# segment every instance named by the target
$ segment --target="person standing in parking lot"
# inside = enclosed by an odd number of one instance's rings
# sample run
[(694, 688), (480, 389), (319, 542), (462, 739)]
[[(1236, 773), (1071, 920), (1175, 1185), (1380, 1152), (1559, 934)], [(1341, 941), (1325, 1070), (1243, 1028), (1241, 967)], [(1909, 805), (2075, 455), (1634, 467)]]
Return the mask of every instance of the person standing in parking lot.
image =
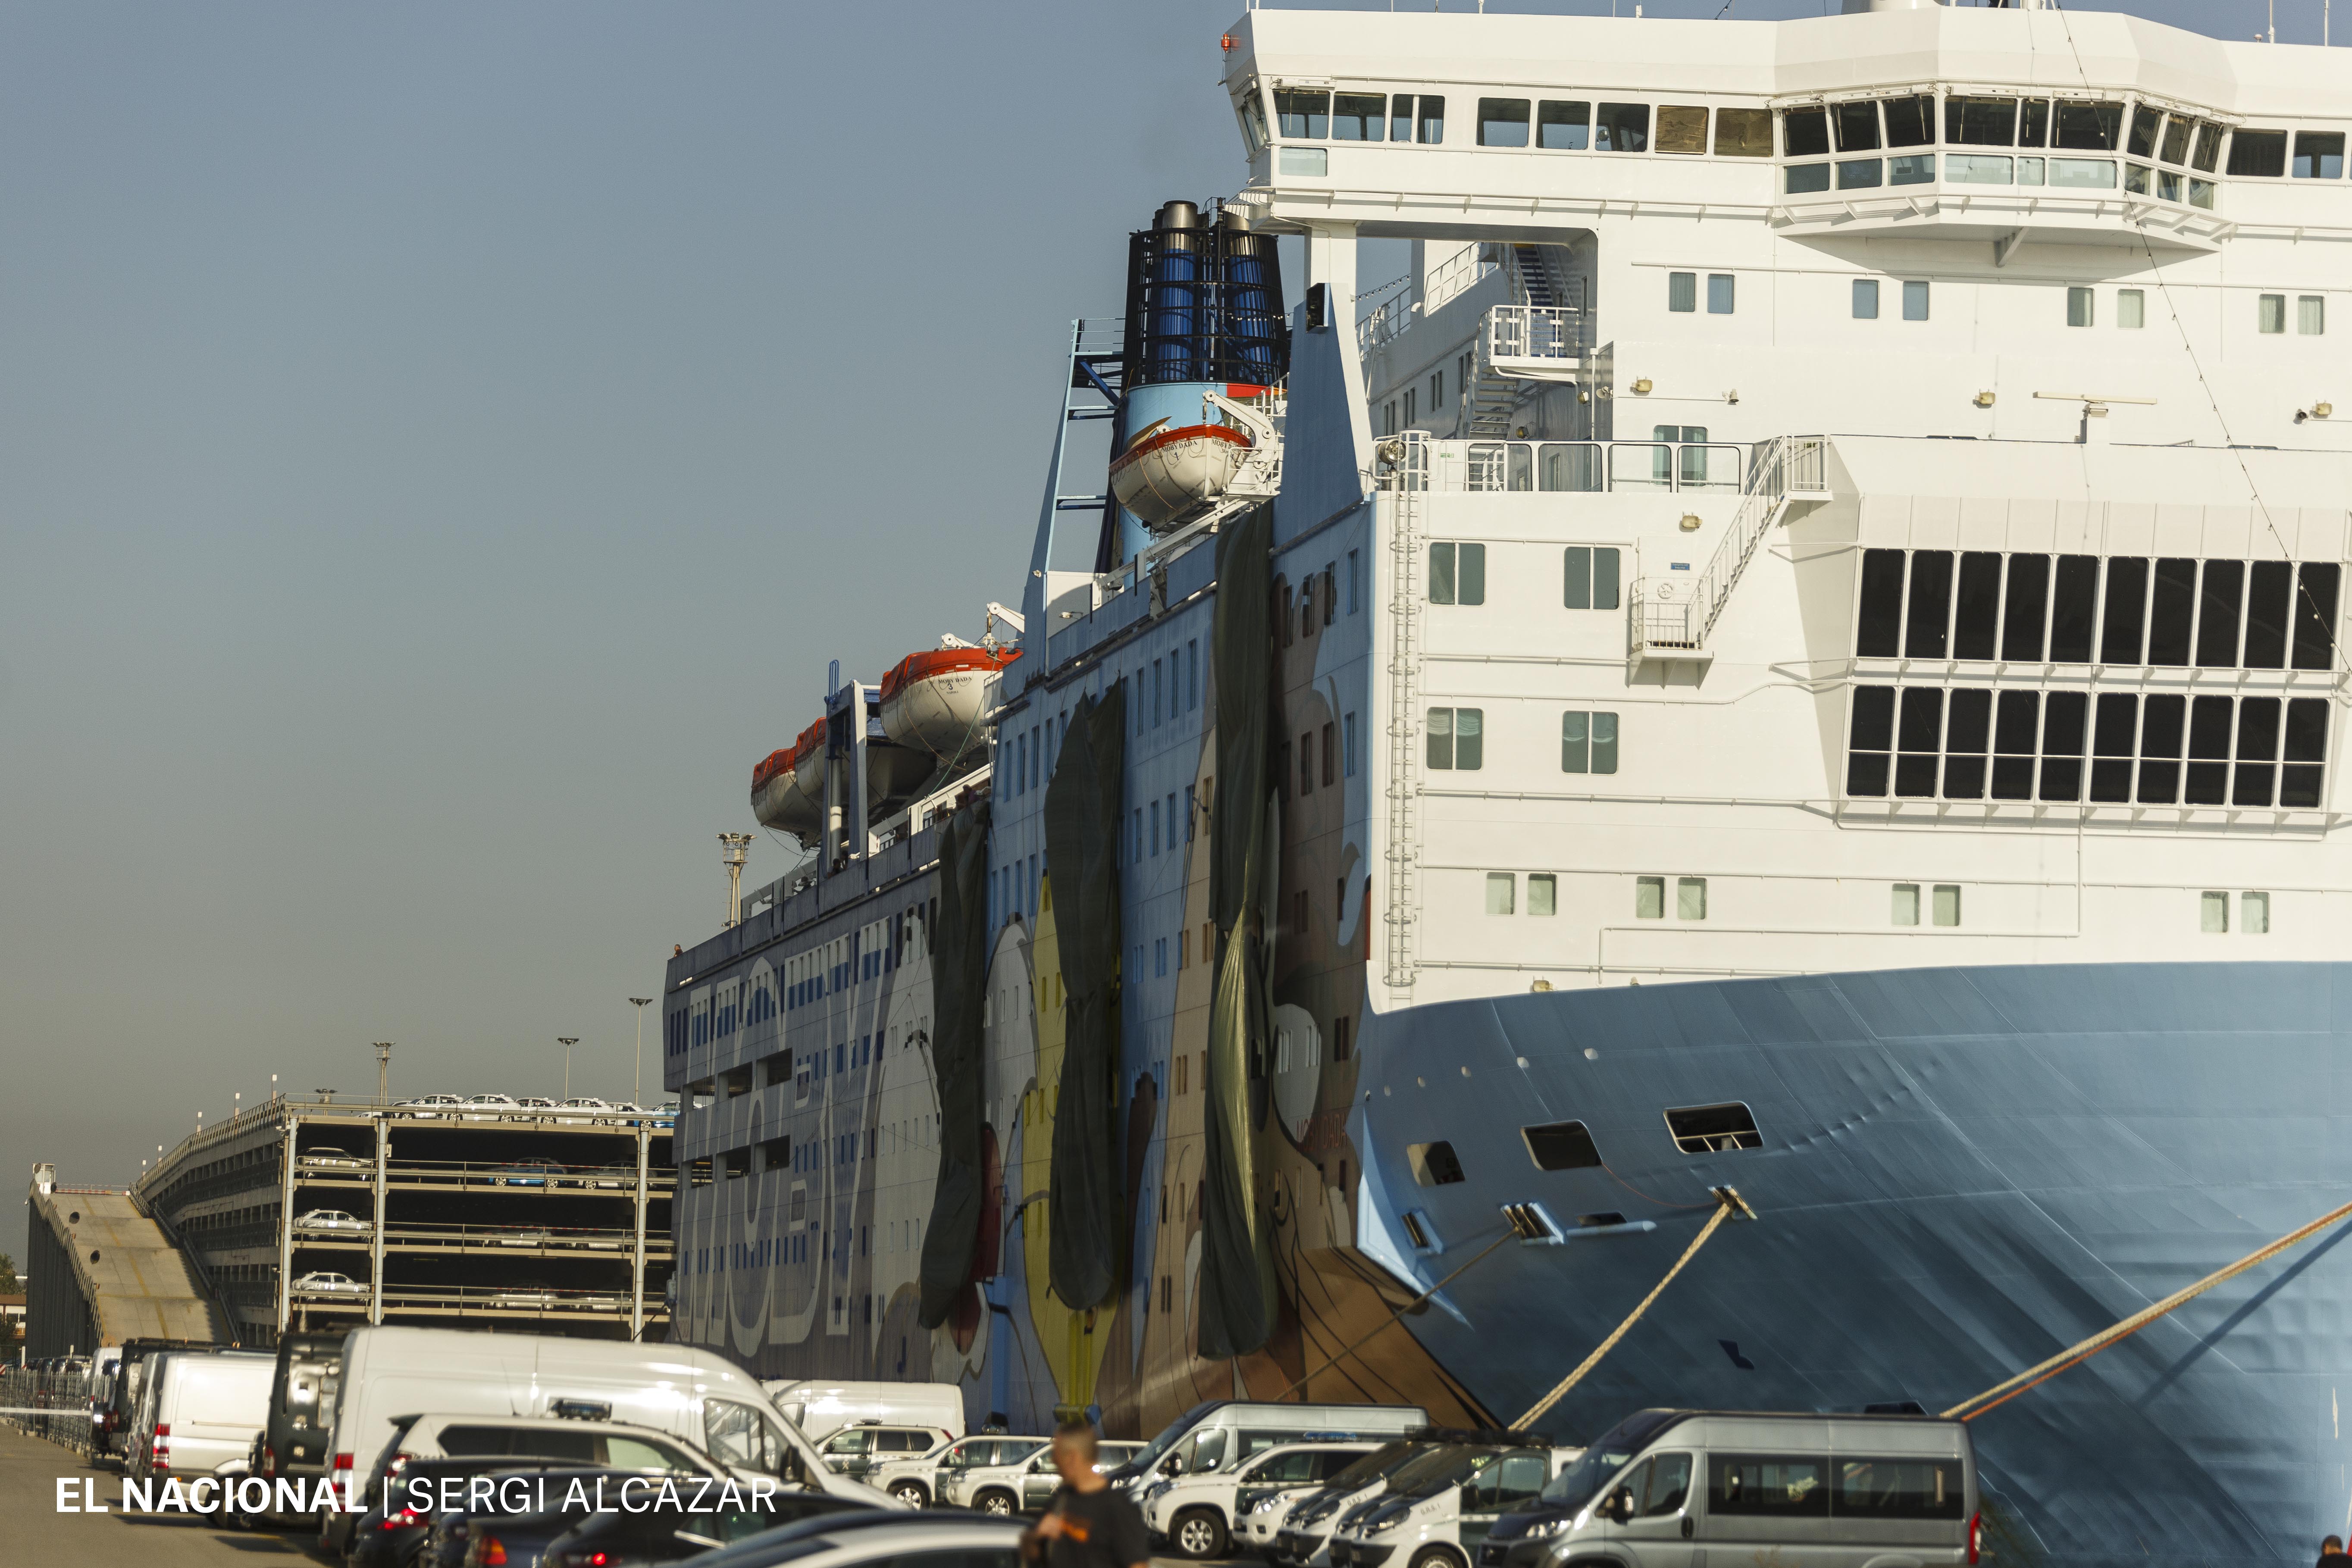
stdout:
[(1052, 1460), (1064, 1483), (1048, 1500), (1043, 1517), (1024, 1539), (1024, 1558), (1045, 1563), (1049, 1568), (1147, 1568), (1150, 1549), (1140, 1510), (1096, 1471), (1097, 1435), (1090, 1423), (1076, 1421), (1061, 1425), (1052, 1441)]

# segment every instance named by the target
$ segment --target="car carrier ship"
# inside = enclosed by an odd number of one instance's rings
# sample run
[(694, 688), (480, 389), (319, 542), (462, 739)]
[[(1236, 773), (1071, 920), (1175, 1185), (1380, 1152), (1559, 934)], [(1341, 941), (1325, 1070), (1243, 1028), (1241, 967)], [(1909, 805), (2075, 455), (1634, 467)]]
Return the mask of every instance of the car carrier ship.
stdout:
[[(954, 1380), (974, 1420), (1030, 1431), (1071, 1410), (1140, 1436), (1208, 1397), (1407, 1401), (1465, 1426), (1526, 1411), (1653, 1287), (1734, 1184), (1759, 1217), (1725, 1229), (1545, 1426), (1583, 1438), (1643, 1405), (1796, 1410), (1953, 1405), (2343, 1202), (2352, 895), (2339, 778), (2347, 668), (2339, 631), (2352, 461), (2349, 363), (2352, 68), (2324, 48), (2225, 41), (2110, 12), (1847, 1), (1844, 14), (1783, 22), (1250, 10), (1214, 40), (1247, 173), (1231, 195), (1139, 208), (1121, 320), (1075, 331), (1033, 552), (1007, 566), (983, 636), (913, 652), (877, 684), (835, 675), (753, 777), (756, 816), (814, 857), (669, 968), (665, 1081), (681, 1092), (675, 1332), (777, 1376)], [(2352, 1286), (2332, 1231), (1972, 1424), (2007, 1552), (2066, 1563), (2282, 1562), (2352, 1520)], [(1358, 241), (1409, 240), (1411, 278), (1365, 290)], [(1077, 456), (1094, 421), (1111, 431), (1108, 472)], [(1340, 1352), (1442, 1281), (1443, 1289), (1351, 1357)]]

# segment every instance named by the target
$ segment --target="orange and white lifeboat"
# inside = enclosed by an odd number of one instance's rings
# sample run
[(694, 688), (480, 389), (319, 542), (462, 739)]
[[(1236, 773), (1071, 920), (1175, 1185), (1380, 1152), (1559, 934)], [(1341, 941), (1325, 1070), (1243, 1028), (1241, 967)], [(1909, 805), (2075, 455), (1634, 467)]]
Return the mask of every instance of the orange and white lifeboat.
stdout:
[(990, 689), (1001, 670), (1020, 656), (1020, 650), (961, 647), (932, 649), (909, 655), (883, 677), (879, 719), (889, 741), (942, 763), (962, 757), (975, 759), (981, 754), (979, 730)]
[(822, 720), (803, 733), (793, 745), (773, 752), (754, 769), (751, 802), (756, 819), (765, 826), (791, 834), (805, 847), (816, 839), (822, 825), (824, 723)]
[(1223, 494), (1231, 484), (1253, 445), (1247, 434), (1227, 424), (1207, 423), (1179, 426), (1160, 419), (1138, 433), (1110, 464), (1109, 481), (1116, 500), (1149, 528), (1158, 529)]

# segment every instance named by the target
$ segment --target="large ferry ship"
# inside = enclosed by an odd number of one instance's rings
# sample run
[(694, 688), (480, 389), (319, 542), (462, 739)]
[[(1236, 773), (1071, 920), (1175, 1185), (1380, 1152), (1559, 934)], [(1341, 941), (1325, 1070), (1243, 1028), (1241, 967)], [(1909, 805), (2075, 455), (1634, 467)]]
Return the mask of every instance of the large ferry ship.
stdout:
[[(1783, 22), (1249, 10), (1216, 40), (1247, 177), (1216, 200), (1139, 205), (1123, 318), (1075, 331), (1033, 553), (1008, 567), (981, 637), (914, 652), (878, 684), (833, 676), (812, 724), (755, 773), (754, 810), (814, 858), (670, 966), (665, 1078), (682, 1092), (675, 1331), (775, 1376), (869, 1375), (959, 1382), (973, 1420), (1033, 1431), (1072, 1410), (1144, 1436), (1206, 1397), (1410, 1401), (1457, 1423), (1507, 1422), (1531, 1407), (1657, 1283), (1734, 1185), (1758, 1217), (1725, 1227), (1543, 1426), (1582, 1438), (1645, 1404), (1794, 1409), (1952, 1405), (2343, 1203), (2352, 992), (2340, 756), (2352, 407), (2345, 377), (2352, 73), (2324, 48), (2225, 41), (2108, 12), (1847, 1), (1845, 14)], [(1972, 1424), (2005, 1551), (2052, 1563), (2282, 1562), (2352, 1521), (2352, 1287), (2332, 1231)], [(1357, 276), (1359, 240), (1409, 240), (1412, 276), (1383, 294)], [(1097, 421), (1111, 433), (1107, 473), (1078, 455)]]

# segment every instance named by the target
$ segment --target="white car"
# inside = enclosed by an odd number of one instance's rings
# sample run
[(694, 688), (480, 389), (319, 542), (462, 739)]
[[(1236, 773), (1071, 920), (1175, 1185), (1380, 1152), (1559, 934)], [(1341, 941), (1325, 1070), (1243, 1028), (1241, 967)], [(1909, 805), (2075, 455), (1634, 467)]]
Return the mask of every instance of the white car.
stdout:
[[(978, 1452), (962, 1466), (940, 1465), (935, 1500), (940, 1505), (968, 1508), (994, 1516), (1011, 1518), (1022, 1512), (1024, 1486), (1030, 1460), (1049, 1446), (1050, 1438), (1042, 1436), (1000, 1437), (986, 1439), (996, 1444), (992, 1463), (980, 1464)], [(961, 1445), (950, 1446), (950, 1454)]]
[[(558, 1110), (595, 1113), (611, 1113), (615, 1108), (606, 1101), (593, 1097), (574, 1097), (562, 1101)], [(572, 1117), (559, 1117), (560, 1121), (569, 1123), (593, 1120), (593, 1116), (576, 1116)]]
[(512, 1098), (500, 1094), (477, 1094), (459, 1102), (462, 1120), (476, 1121), (500, 1121), (521, 1109)]
[(557, 1103), (552, 1100), (543, 1097), (521, 1097), (515, 1101), (519, 1109), (534, 1111), (553, 1109)]
[(1014, 1462), (1035, 1451), (1039, 1439), (976, 1435), (961, 1438), (927, 1454), (909, 1458), (904, 1458), (876, 1466), (864, 1479), (909, 1508), (924, 1508), (942, 1500), (940, 1493), (945, 1483), (969, 1470)]
[(1229, 1468), (1192, 1473), (1150, 1484), (1141, 1505), (1147, 1529), (1156, 1542), (1169, 1542), (1178, 1555), (1197, 1560), (1225, 1557), (1230, 1543), (1241, 1534), (1241, 1522), (1264, 1499), (1320, 1486), (1380, 1445), (1360, 1440), (1352, 1443), (1290, 1443), (1265, 1448)]
[(314, 1169), (373, 1170), (373, 1162), (361, 1159), (341, 1149), (330, 1146), (317, 1146), (301, 1152), (297, 1163), (303, 1167)]
[(370, 1223), (343, 1211), (319, 1209), (300, 1215), (293, 1223), (293, 1228), (299, 1231), (307, 1231), (366, 1235), (372, 1228)]
[(1423, 1471), (1412, 1482), (1393, 1484), (1388, 1495), (1334, 1534), (1328, 1552), (1337, 1568), (1465, 1568), (1478, 1560), (1488, 1531), (1503, 1514), (1532, 1502), (1554, 1476), (1582, 1453), (1582, 1448), (1464, 1445), (1449, 1465)]
[(457, 1097), (445, 1094), (425, 1096), (401, 1102), (397, 1109), (407, 1111), (418, 1119), (432, 1119), (449, 1115), (464, 1102)]
[(366, 1285), (341, 1273), (316, 1271), (301, 1276), (292, 1283), (291, 1292), (298, 1295), (366, 1295), (368, 1289)]

